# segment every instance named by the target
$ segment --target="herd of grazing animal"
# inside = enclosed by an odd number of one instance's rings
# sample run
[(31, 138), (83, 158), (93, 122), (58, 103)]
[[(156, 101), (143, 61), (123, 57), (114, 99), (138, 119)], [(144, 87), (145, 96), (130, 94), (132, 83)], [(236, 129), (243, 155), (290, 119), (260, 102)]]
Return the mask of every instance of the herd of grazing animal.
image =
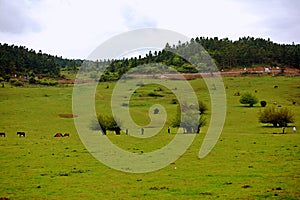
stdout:
[[(56, 137), (68, 137), (71, 135), (68, 133), (63, 133), (65, 134), (59, 133), (57, 133), (53, 136)], [(25, 137), (25, 132), (23, 131), (18, 131), (17, 134), (19, 137), (23, 137), (21, 136)], [(6, 136), (5, 132), (0, 132), (0, 137), (6, 137)]]
[(68, 137), (71, 135), (68, 133), (63, 133), (65, 134), (59, 133), (57, 133), (53, 136), (56, 137)]
[[(17, 134), (20, 138), (22, 136), (25, 137), (25, 132), (21, 131), (23, 132), (18, 131)], [(2, 137), (6, 137), (6, 136), (5, 132), (0, 132), (0, 136)]]

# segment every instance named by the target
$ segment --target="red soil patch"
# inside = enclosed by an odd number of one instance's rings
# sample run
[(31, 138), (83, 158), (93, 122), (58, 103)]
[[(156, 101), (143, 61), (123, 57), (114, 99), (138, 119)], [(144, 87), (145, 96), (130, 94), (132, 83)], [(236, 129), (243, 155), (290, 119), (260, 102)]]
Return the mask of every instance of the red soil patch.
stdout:
[(59, 114), (58, 113), (59, 117), (66, 118), (73, 118), (77, 117), (77, 115), (71, 114)]

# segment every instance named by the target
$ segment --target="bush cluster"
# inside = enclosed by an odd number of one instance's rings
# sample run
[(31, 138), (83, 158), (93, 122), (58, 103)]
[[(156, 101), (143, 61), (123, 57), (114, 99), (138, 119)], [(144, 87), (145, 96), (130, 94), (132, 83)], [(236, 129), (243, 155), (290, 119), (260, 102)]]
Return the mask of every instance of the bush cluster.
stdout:
[(294, 123), (295, 121), (294, 114), (290, 109), (284, 108), (277, 108), (273, 106), (269, 107), (268, 107), (261, 111), (260, 110), (259, 117), (259, 122), (264, 123), (269, 123), (273, 125), (275, 127), (279, 126), (281, 127), (285, 127), (289, 124), (287, 123)]
[[(98, 122), (99, 124), (102, 130), (103, 135), (106, 135), (106, 132), (109, 131), (115, 131), (116, 134), (119, 135), (121, 130), (119, 126), (118, 125), (117, 121), (112, 117), (114, 116), (108, 115), (99, 115), (97, 116)], [(98, 124), (92, 124), (92, 128), (94, 129)]]
[(10, 81), (11, 85), (19, 87), (20, 86), (24, 86), (24, 83), (22, 82), (18, 79), (10, 79)]
[(147, 96), (154, 97), (163, 97), (164, 95), (153, 92), (151, 92), (147, 94), (149, 95)]
[(54, 86), (58, 84), (57, 80), (52, 79), (48, 79), (44, 78), (42, 79), (38, 79), (36, 80), (36, 84), (45, 85), (50, 86)]
[(253, 95), (250, 93), (245, 93), (241, 96), (240, 101), (240, 103), (243, 104), (249, 104), (250, 107), (253, 107), (254, 104), (258, 103), (258, 99)]

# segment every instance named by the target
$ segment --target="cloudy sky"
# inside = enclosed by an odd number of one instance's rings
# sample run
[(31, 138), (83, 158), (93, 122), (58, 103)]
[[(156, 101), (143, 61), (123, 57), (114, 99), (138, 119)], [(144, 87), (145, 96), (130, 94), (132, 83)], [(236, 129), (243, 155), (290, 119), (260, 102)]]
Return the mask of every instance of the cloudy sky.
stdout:
[(228, 38), (234, 40), (244, 36), (267, 38), (279, 43), (300, 43), (300, 0), (294, 0), (180, 0), (83, 0), (0, 0), (0, 43), (5, 43), (25, 46), (31, 49), (69, 58), (85, 58), (100, 44), (115, 35), (140, 28), (159, 28), (171, 30), (193, 38), (198, 36)]

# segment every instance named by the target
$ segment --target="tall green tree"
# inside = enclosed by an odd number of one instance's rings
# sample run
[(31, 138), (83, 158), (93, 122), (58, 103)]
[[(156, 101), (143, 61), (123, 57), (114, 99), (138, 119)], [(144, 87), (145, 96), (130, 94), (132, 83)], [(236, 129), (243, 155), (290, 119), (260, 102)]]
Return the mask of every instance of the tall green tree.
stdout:
[(270, 106), (259, 112), (259, 122), (264, 123), (269, 123), (273, 125), (275, 127), (279, 126), (281, 127), (285, 127), (289, 124), (287, 123), (294, 123), (295, 121), (295, 116), (293, 112), (290, 109), (286, 108), (275, 108), (274, 106)]

